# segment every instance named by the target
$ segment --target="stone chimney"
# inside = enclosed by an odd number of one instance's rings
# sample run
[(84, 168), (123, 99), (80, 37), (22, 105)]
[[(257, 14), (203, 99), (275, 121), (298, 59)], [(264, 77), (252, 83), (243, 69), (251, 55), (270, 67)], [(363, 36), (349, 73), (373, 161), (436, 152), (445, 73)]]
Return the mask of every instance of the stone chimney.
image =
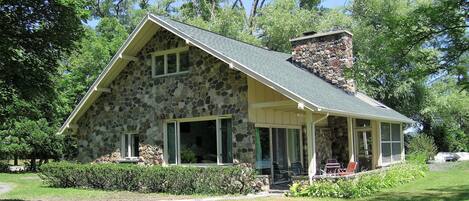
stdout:
[(344, 76), (344, 69), (353, 67), (352, 38), (353, 35), (348, 31), (340, 30), (338, 31), (333, 31), (324, 33), (308, 32), (304, 33), (302, 37), (291, 39), (290, 41), (292, 45), (292, 62), (298, 66), (318, 76), (340, 88), (350, 94), (354, 94), (356, 91), (356, 87), (355, 82), (351, 79), (346, 79)]

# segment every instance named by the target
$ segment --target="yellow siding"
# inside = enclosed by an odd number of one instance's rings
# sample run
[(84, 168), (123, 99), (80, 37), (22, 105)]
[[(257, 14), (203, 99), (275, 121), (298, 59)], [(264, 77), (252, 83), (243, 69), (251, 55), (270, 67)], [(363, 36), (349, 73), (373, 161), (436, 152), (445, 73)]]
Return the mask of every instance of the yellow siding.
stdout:
[[(261, 124), (267, 124), (290, 125), (302, 125), (304, 121), (304, 111), (293, 108), (264, 108), (260, 109), (252, 108), (250, 107), (248, 112), (249, 114), (249, 121), (254, 123)], [(248, 78), (248, 104), (273, 102), (280, 101), (291, 101), (289, 98), (275, 91), (271, 88), (251, 78)]]

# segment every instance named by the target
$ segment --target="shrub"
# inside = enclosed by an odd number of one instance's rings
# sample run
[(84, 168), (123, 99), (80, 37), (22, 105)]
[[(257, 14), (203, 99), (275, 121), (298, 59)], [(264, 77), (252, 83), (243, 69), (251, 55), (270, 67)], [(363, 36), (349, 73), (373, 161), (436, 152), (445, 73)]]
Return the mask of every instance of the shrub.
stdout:
[(66, 162), (44, 164), (41, 168), (40, 177), (48, 184), (55, 187), (70, 187), (93, 188), (108, 190), (120, 190), (150, 192), (160, 192), (176, 194), (246, 194), (258, 190), (254, 188), (255, 178), (255, 172), (251, 169), (237, 166), (223, 167), (189, 167), (173, 166), (169, 167), (155, 166), (143, 166), (127, 164), (78, 164)]
[(437, 148), (432, 137), (429, 136), (424, 134), (419, 134), (411, 139), (408, 146), (409, 160), (414, 160), (420, 163), (423, 159), (426, 163), (429, 160), (433, 159), (433, 158), (437, 152)]
[(410, 182), (416, 179), (424, 176), (428, 167), (422, 164), (410, 163), (405, 164), (400, 164), (389, 167), (387, 170), (365, 174), (353, 179), (339, 179), (335, 181), (324, 179), (315, 181), (310, 185), (303, 185), (299, 183), (294, 183), (290, 188), (289, 195), (296, 197), (323, 197), (346, 198), (357, 198), (367, 196), (386, 188), (394, 187), (401, 184)]
[(0, 173), (10, 172), (9, 171), (9, 165), (8, 163), (2, 162), (0, 160)]

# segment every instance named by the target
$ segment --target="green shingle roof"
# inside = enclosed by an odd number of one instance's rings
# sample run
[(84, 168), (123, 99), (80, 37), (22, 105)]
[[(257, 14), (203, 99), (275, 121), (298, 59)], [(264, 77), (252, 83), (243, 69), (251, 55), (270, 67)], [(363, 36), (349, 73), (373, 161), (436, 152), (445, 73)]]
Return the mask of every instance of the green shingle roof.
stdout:
[(400, 121), (409, 123), (413, 121), (407, 117), (389, 108), (376, 107), (353, 95), (348, 94), (317, 76), (297, 67), (288, 61), (291, 55), (262, 48), (242, 42), (205, 30), (164, 17), (151, 15), (151, 17), (166, 24), (188, 36), (195, 41), (205, 45), (214, 51), (224, 56), (233, 60), (264, 78), (278, 85), (274, 87), (280, 87), (289, 91), (300, 97), (305, 101), (313, 104), (322, 110), (322, 111), (368, 117), (375, 119), (382, 119)]

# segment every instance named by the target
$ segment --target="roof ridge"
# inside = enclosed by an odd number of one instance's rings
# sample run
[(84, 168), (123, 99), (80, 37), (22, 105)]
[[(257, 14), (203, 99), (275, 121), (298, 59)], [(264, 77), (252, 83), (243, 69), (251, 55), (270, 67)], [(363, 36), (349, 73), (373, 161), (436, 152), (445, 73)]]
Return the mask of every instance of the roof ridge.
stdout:
[(162, 18), (166, 20), (170, 20), (179, 23), (204, 31), (212, 33), (225, 38), (230, 39), (234, 41), (246, 44), (260, 49), (266, 51), (274, 52), (278, 53), (289, 54), (287, 53), (274, 50), (273, 50), (259, 46), (242, 41), (231, 37), (225, 36), (210, 30), (205, 29), (200, 27), (176, 20), (166, 16), (151, 14), (153, 13), (148, 13), (151, 15), (158, 18)]

